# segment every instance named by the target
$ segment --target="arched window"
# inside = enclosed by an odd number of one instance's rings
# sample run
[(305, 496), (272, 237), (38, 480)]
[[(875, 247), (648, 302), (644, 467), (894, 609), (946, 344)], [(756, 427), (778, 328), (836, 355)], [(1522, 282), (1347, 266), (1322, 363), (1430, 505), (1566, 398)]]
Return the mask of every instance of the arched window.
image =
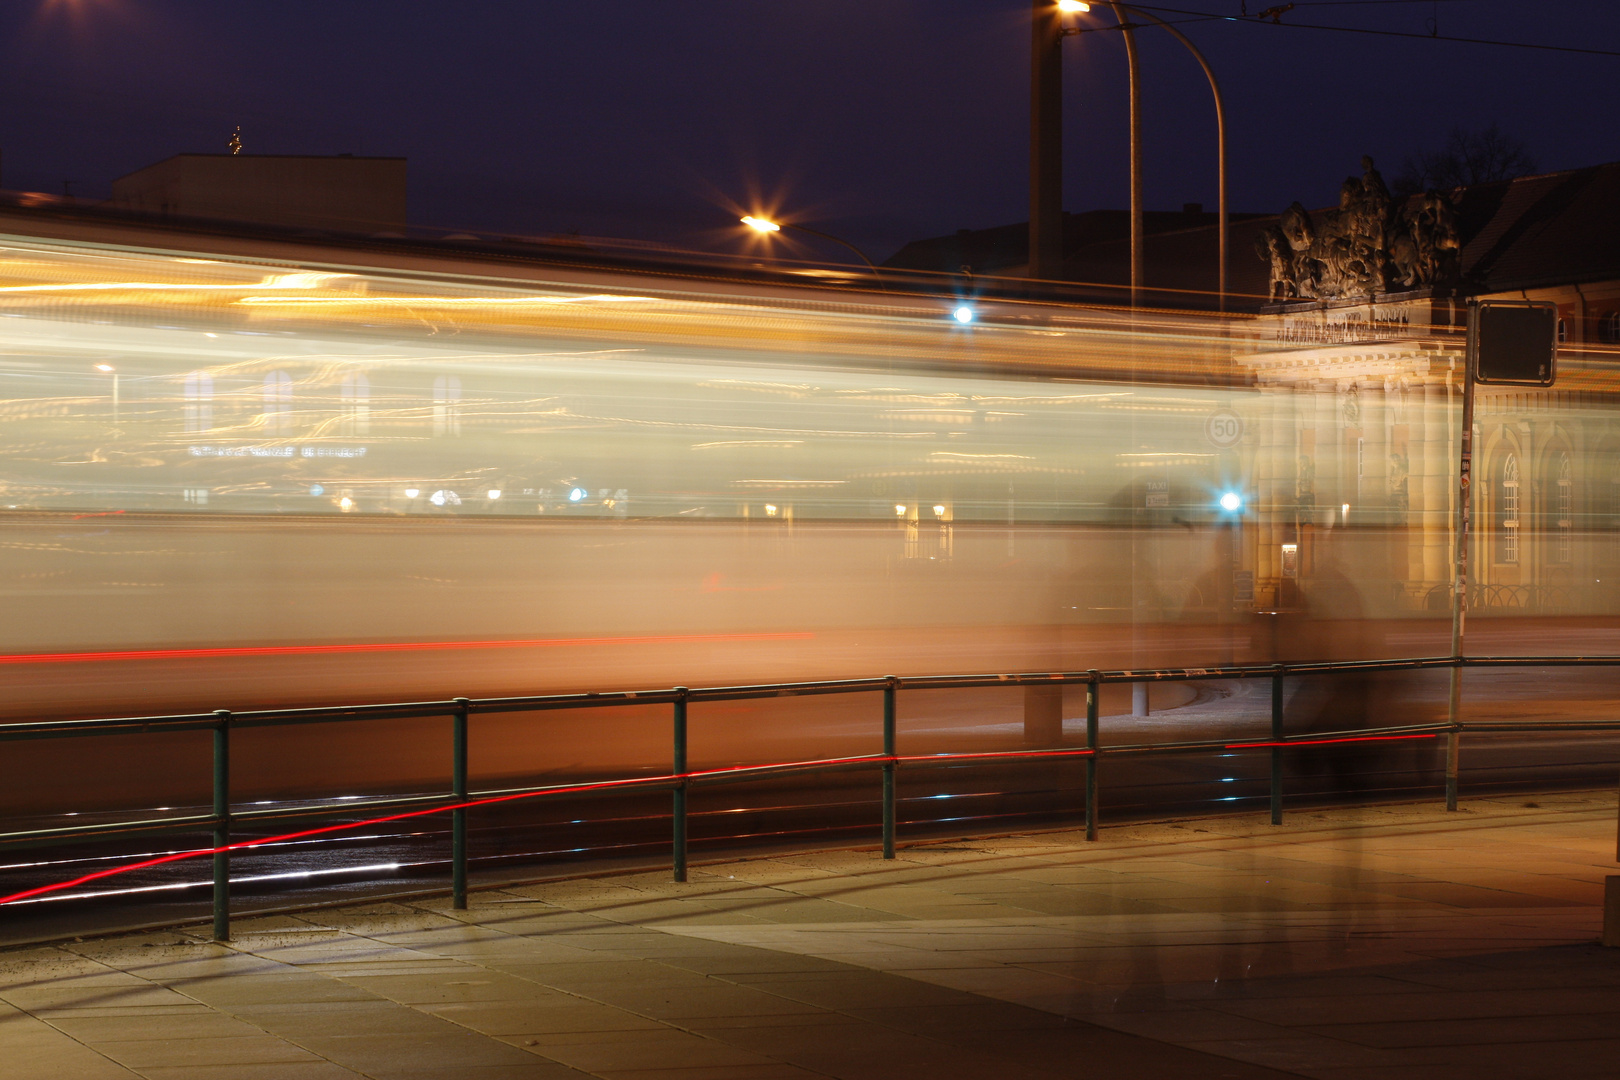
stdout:
[(276, 435), (290, 434), (292, 426), (292, 378), (286, 371), (276, 370), (265, 375), (263, 381), (263, 419), (266, 433)]
[(352, 373), (344, 377), (340, 385), (340, 430), (341, 434), (361, 436), (369, 434), (370, 388), (368, 377), (362, 373)]
[(205, 372), (193, 372), (185, 377), (183, 387), (183, 410), (184, 430), (188, 433), (197, 433), (209, 430), (213, 427), (212, 400), (214, 391), (212, 376)]
[(1620, 311), (1609, 311), (1601, 317), (1599, 325), (1599, 338), (1603, 343), (1610, 344), (1620, 343)]
[(435, 378), (433, 388), (433, 406), (432, 410), (433, 432), (434, 436), (455, 436), (460, 434), (460, 419), (459, 412), (461, 397), (461, 384), (458, 377), (441, 375)]
[(1497, 513), (1497, 561), (1501, 563), (1517, 563), (1519, 558), (1519, 535), (1520, 513), (1519, 467), (1516, 455), (1509, 453), (1502, 460), (1498, 476), (1496, 507)]
[(1555, 519), (1557, 528), (1557, 541), (1555, 547), (1555, 561), (1563, 565), (1573, 561), (1574, 499), (1571, 458), (1569, 452), (1560, 452), (1557, 457), (1554, 502)]

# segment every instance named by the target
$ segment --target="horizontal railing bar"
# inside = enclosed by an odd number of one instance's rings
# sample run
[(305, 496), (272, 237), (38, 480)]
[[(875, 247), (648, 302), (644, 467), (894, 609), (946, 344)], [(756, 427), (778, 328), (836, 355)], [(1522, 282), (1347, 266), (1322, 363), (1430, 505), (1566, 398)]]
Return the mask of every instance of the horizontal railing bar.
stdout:
[[(1454, 667), (1553, 666), (1620, 666), (1620, 656), (1558, 655), (1552, 656), (1437, 657), (1274, 664), (1250, 664), (1179, 668), (1057, 672), (898, 677), (892, 681), (897, 688), (924, 690), (1060, 684), (1161, 682), (1307, 676)], [(371, 719), (451, 716), (458, 707), (454, 700), (246, 711), (231, 714), (233, 728)], [(26, 722), (0, 725), (0, 741), (203, 728), (219, 722), (215, 714), (176, 714), (155, 716)], [(471, 699), (465, 706), (471, 712), (506, 712), (672, 703), (682, 695), (672, 689)], [(880, 691), (891, 682), (885, 678), (863, 678), (689, 689), (684, 693), (687, 701), (719, 701)]]
[(0, 741), (20, 741), (125, 734), (145, 734), (210, 728), (219, 721), (213, 714), (129, 718), (26, 722), (10, 724), (0, 723)]
[(680, 696), (671, 688), (667, 690), (621, 692), (480, 699), (470, 699), (467, 707), (470, 713), (546, 711), (613, 706), (629, 706), (669, 704)]
[(1567, 655), (1550, 657), (1540, 656), (1491, 656), (1469, 657), (1464, 659), (1463, 667), (1478, 666), (1485, 667), (1508, 666), (1611, 666), (1620, 665), (1620, 657), (1608, 656)]
[(1540, 730), (1609, 730), (1620, 729), (1620, 720), (1585, 720), (1583, 721), (1548, 721), (1544, 722), (1522, 721), (1480, 721), (1459, 723), (1458, 729), (1476, 733), (1537, 731)]
[(334, 710), (325, 713), (315, 710), (292, 712), (232, 714), (231, 723), (232, 728), (259, 728), (386, 719), (404, 719), (450, 717), (456, 708), (452, 704), (441, 708), (391, 707), (385, 711), (365, 713), (350, 709)]

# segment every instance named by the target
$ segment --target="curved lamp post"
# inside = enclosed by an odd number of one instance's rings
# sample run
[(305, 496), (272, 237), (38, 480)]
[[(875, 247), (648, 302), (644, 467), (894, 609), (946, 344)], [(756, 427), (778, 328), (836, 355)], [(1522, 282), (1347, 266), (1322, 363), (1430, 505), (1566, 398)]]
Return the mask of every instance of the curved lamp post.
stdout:
[(875, 276), (881, 278), (881, 273), (874, 263), (858, 248), (836, 236), (795, 224), (750, 215), (741, 217), (741, 222), (762, 235), (767, 235), (789, 229), (823, 239), (840, 245), (852, 252), (862, 261)]
[[(1061, 188), (1061, 167), (1058, 125), (1061, 95), (1059, 59), (1055, 47), (1063, 37), (1081, 32), (1061, 25), (1062, 16), (1090, 11), (1090, 4), (1077, 0), (1034, 0), (1034, 45), (1032, 69), (1032, 122), (1031, 277), (1055, 276), (1061, 258), (1053, 248), (1062, 225), (1056, 197)], [(1216, 111), (1218, 151), (1218, 306), (1224, 312), (1228, 277), (1228, 203), (1226, 121), (1223, 97), (1211, 66), (1198, 48), (1178, 29), (1155, 16), (1110, 0), (1109, 5), (1125, 38), (1130, 85), (1131, 173), (1131, 286), (1133, 307), (1142, 285), (1144, 236), (1141, 177), (1140, 94), (1133, 17), (1144, 19), (1167, 30), (1190, 51), (1203, 70), (1211, 86)]]
[[(1216, 112), (1218, 153), (1218, 310), (1224, 311), (1228, 287), (1228, 202), (1226, 117), (1223, 97), (1212, 67), (1198, 48), (1177, 28), (1154, 15), (1131, 8), (1122, 3), (1110, 3), (1118, 19), (1123, 13), (1145, 18), (1166, 30), (1187, 48), (1200, 65), (1210, 85)], [(1138, 86), (1134, 71), (1131, 76), (1132, 169), (1133, 218), (1133, 285), (1139, 285), (1141, 246), (1140, 173)], [(1134, 46), (1130, 25), (1121, 20), (1126, 33), (1127, 49), (1134, 69)]]

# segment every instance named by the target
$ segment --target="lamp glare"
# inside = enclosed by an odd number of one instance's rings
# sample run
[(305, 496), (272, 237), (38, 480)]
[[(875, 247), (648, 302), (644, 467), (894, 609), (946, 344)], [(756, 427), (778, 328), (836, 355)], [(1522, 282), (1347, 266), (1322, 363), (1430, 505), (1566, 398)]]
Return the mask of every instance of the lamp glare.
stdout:
[(957, 322), (964, 325), (972, 322), (975, 318), (975, 314), (972, 308), (965, 305), (956, 308), (953, 313), (953, 316)]
[(1242, 498), (1236, 492), (1226, 492), (1219, 498), (1219, 504), (1224, 511), (1231, 512), (1235, 512), (1241, 508), (1242, 504)]

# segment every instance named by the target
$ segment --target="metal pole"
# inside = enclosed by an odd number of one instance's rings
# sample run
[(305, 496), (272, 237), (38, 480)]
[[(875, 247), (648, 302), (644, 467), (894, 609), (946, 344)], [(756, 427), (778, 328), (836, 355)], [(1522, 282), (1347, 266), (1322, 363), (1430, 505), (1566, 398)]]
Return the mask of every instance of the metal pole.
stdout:
[(1144, 220), (1141, 154), (1139, 65), (1133, 26), (1126, 17), (1123, 5), (1114, 2), (1111, 6), (1122, 33), (1126, 49), (1129, 87), (1130, 165), (1130, 297), (1132, 308), (1138, 306), (1143, 285), (1144, 260), (1143, 256)]
[(1193, 43), (1175, 27), (1154, 15), (1119, 4), (1122, 9), (1131, 13), (1132, 17), (1147, 19), (1167, 30), (1189, 50), (1202, 68), (1210, 84), (1214, 100), (1217, 124), (1218, 160), (1218, 309), (1224, 312), (1228, 291), (1229, 237), (1226, 118), (1223, 96), (1211, 65)]
[(227, 710), (217, 710), (213, 734), (213, 844), (212, 869), (213, 873), (212, 894), (213, 940), (219, 942), (230, 941), (229, 852), (225, 849), (231, 844), (229, 775), (230, 769), (229, 736), (231, 713)]
[(883, 763), (882, 850), (884, 859), (895, 859), (896, 816), (895, 777), (896, 731), (896, 698), (898, 679), (890, 675), (887, 679), (883, 694), (883, 753), (888, 760)]
[[(468, 799), (468, 724), (469, 698), (458, 697), (454, 699), (456, 707), (453, 717), (453, 763), (452, 790), (455, 803), (465, 803)], [(467, 811), (463, 806), (452, 811), (452, 905), (454, 910), (467, 910)]]
[(1099, 752), (1098, 724), (1100, 689), (1100, 675), (1096, 669), (1090, 669), (1088, 675), (1086, 706), (1086, 745), (1090, 752), (1086, 759), (1086, 808), (1085, 813), (1086, 839), (1091, 842), (1097, 840), (1097, 759)]
[(1273, 743), (1270, 753), (1270, 824), (1278, 825), (1282, 824), (1283, 802), (1282, 746), (1276, 745), (1282, 741), (1284, 732), (1283, 711), (1284, 665), (1275, 664), (1271, 690), (1271, 739)]
[(1054, 0), (1033, 0), (1032, 15), (1030, 203), (1028, 278), (1045, 281), (1061, 276), (1063, 231), (1062, 210), (1062, 149), (1061, 126), (1062, 100), (1061, 58), (1062, 27), (1060, 10)]
[(1457, 810), (1460, 745), (1460, 716), (1462, 668), (1468, 584), (1467, 566), (1470, 522), (1472, 445), (1475, 389), (1474, 379), (1477, 338), (1477, 306), (1470, 303), (1463, 386), (1463, 401), (1459, 447), (1452, 613), (1451, 657), (1453, 662), (1448, 699), (1448, 721), (1453, 726), (1447, 737), (1445, 793), (1446, 810)]
[[(673, 877), (676, 882), (687, 882), (687, 784), (685, 779), (677, 779), (673, 791)], [(689, 689), (678, 686), (673, 707), (673, 774), (679, 778), (687, 772), (687, 709)]]

